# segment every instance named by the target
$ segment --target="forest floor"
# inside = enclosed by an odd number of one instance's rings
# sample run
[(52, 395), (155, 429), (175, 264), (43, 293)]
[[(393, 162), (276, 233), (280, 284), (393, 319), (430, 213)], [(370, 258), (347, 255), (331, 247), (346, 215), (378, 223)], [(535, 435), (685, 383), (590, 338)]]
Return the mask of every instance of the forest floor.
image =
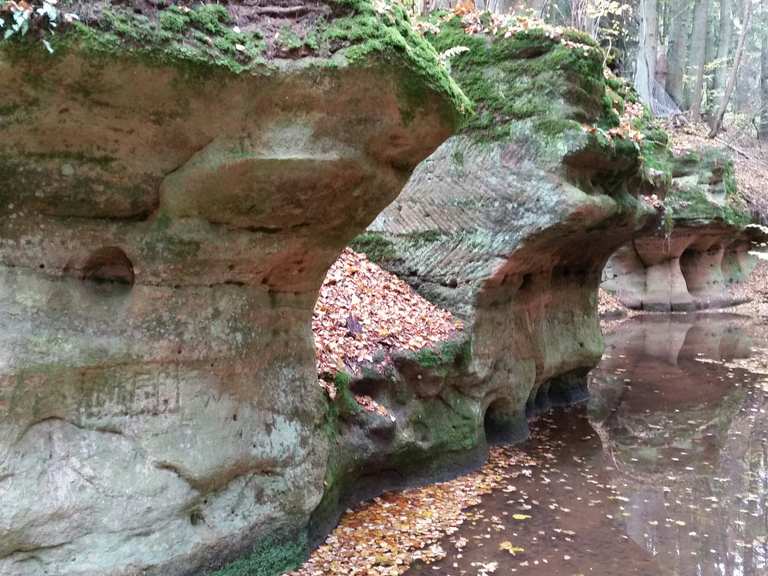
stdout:
[(407, 283), (368, 260), (366, 256), (348, 248), (341, 255), (327, 275), (314, 311), (313, 319), (318, 375), (325, 380), (330, 382), (337, 371), (355, 373), (362, 363), (372, 361), (376, 355), (392, 350), (417, 351), (444, 342), (463, 329), (463, 323), (449, 312), (437, 307), (416, 293)]
[(761, 217), (763, 224), (768, 224), (768, 193), (766, 193), (766, 182), (768, 182), (768, 144), (760, 142), (746, 130), (730, 129), (713, 140), (708, 137), (709, 127), (705, 124), (684, 123), (681, 127), (671, 122), (667, 122), (663, 125), (670, 135), (672, 149), (677, 152), (704, 147), (724, 147), (728, 149), (734, 162), (739, 192), (753, 211)]

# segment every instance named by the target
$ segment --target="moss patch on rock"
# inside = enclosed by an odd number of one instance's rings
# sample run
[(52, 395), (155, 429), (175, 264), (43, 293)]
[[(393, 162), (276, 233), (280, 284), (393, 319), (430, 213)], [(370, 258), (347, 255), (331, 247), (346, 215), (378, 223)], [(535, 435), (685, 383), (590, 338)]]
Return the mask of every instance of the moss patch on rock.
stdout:
[(523, 31), (500, 32), (496, 35), (467, 33), (460, 18), (442, 16), (439, 33), (427, 35), (434, 47), (443, 55), (459, 48), (467, 49), (450, 59), (452, 73), (475, 106), (475, 114), (467, 123), (467, 129), (479, 139), (498, 140), (516, 136), (511, 129), (516, 122), (529, 121), (532, 131), (557, 136), (568, 130), (580, 127), (580, 123), (615, 125), (618, 119), (607, 96), (602, 53), (589, 37), (567, 30), (561, 37), (544, 28), (533, 28)]
[[(284, 65), (277, 62), (305, 58), (308, 65), (319, 67), (367, 66), (374, 60), (391, 63), (404, 72), (401, 81), (405, 108), (421, 106), (428, 90), (446, 95), (456, 113), (463, 114), (469, 110), (469, 102), (441, 64), (434, 49), (412, 26), (405, 9), (398, 3), (374, 3), (369, 0), (329, 0), (325, 3), (297, 7), (296, 14), (269, 13), (269, 9), (231, 2), (227, 4), (171, 5), (137, 2), (117, 5), (104, 1), (91, 3), (69, 0), (60, 3), (61, 10), (81, 14), (81, 21), (59, 26), (63, 32), (51, 38), (55, 58), (75, 48), (95, 56), (110, 57), (135, 56), (157, 65), (170, 65), (198, 75), (208, 75), (218, 70), (233, 74), (252, 73), (269, 74)], [(36, 38), (0, 40), (0, 46), (9, 58), (29, 58), (51, 57)]]
[(673, 159), (671, 167), (673, 183), (665, 202), (667, 213), (666, 217), (671, 220), (673, 225), (700, 222), (720, 221), (738, 229), (751, 223), (751, 214), (738, 192), (733, 163), (723, 150), (715, 149), (704, 149), (699, 151), (691, 151), (684, 155)]
[(349, 245), (354, 250), (367, 256), (369, 260), (375, 263), (380, 263), (385, 261), (394, 259), (397, 255), (393, 243), (382, 235), (375, 233), (367, 232), (355, 238)]
[(306, 531), (302, 531), (295, 534), (285, 531), (280, 531), (259, 540), (245, 557), (221, 569), (207, 573), (211, 576), (274, 576), (298, 568), (308, 557), (309, 549)]
[(449, 341), (442, 343), (438, 348), (429, 348), (408, 354), (407, 357), (413, 360), (423, 368), (440, 373), (444, 373), (453, 368), (466, 368), (471, 360), (471, 341), (467, 339), (460, 341)]

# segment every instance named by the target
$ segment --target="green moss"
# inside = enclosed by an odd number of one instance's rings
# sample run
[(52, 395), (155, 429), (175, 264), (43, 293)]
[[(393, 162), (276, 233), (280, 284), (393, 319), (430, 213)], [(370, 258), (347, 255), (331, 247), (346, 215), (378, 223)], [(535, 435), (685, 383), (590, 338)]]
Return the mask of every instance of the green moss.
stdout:
[(282, 47), (287, 50), (291, 50), (298, 49), (304, 46), (304, 41), (290, 26), (284, 25), (279, 32), (279, 42)]
[(355, 238), (351, 243), (350, 247), (357, 252), (365, 254), (371, 262), (380, 263), (395, 259), (397, 255), (393, 243), (380, 234), (367, 232)]
[(257, 542), (245, 557), (217, 571), (209, 572), (210, 576), (275, 576), (297, 568), (308, 558), (309, 550), (307, 536), (305, 530), (295, 534), (286, 531), (282, 531), (264, 538)]
[(412, 353), (411, 357), (423, 368), (434, 371), (444, 371), (450, 368), (460, 369), (465, 368), (471, 360), (471, 340), (452, 340), (443, 343), (436, 349), (425, 349)]
[(11, 116), (23, 109), (23, 105), (15, 103), (11, 103), (0, 106), (0, 117), (7, 116)]
[[(477, 447), (480, 441), (482, 426), (475, 408), (477, 401), (468, 398), (455, 390), (451, 389), (443, 394), (440, 399), (425, 400), (420, 403), (418, 408), (413, 410), (410, 417), (413, 428), (419, 430), (428, 435), (431, 442), (429, 453), (429, 460), (439, 459), (440, 455), (467, 451)], [(411, 453), (407, 452), (399, 455), (401, 465), (420, 461), (425, 463), (425, 454), (417, 452)]]
[(410, 249), (419, 249), (440, 241), (444, 238), (444, 234), (438, 230), (425, 230), (427, 231), (416, 232), (408, 234), (403, 237), (406, 241)]
[(338, 415), (343, 419), (350, 418), (361, 412), (362, 408), (357, 402), (350, 389), (352, 378), (347, 372), (339, 372), (335, 375), (334, 382), (336, 390), (336, 396), (334, 403), (338, 409)]
[[(217, 72), (240, 74), (247, 72), (269, 73), (271, 68), (267, 58), (267, 45), (260, 32), (247, 33), (236, 31), (225, 4), (199, 4), (190, 10), (169, 5), (158, 12), (156, 21), (116, 4), (102, 11), (98, 19), (61, 27), (61, 32), (51, 39), (57, 59), (71, 49), (78, 49), (96, 58), (135, 57), (152, 64), (175, 67), (194, 80), (209, 77)], [(440, 93), (451, 102), (442, 109), (454, 121), (470, 110), (469, 102), (440, 63), (434, 49), (412, 26), (405, 9), (398, 3), (391, 3), (384, 11), (371, 0), (329, 0), (336, 18), (330, 22), (320, 17), (300, 36), (286, 26), (279, 41), (288, 49), (305, 48), (319, 57), (311, 63), (319, 68), (344, 66), (348, 63), (364, 66), (374, 63), (393, 63), (401, 75), (398, 84), (402, 90), (403, 118), (412, 118), (434, 92)], [(37, 57), (51, 59), (37, 39), (33, 42), (15, 38), (0, 41), (0, 46), (7, 57), (14, 52), (27, 63)]]
[(219, 5), (203, 5), (187, 12), (173, 6), (160, 12), (156, 22), (145, 16), (115, 7), (102, 13), (101, 19), (95, 23), (76, 23), (67, 33), (59, 35), (54, 45), (55, 53), (61, 53), (75, 46), (94, 58), (135, 57), (151, 65), (171, 65), (194, 79), (209, 77), (218, 70), (237, 74), (265, 66), (263, 56), (265, 44), (257, 34), (237, 33), (227, 25), (228, 15), (225, 8)]
[(204, 4), (187, 13), (189, 20), (193, 25), (206, 32), (212, 35), (218, 35), (227, 32), (225, 27), (231, 23), (229, 14), (225, 6), (218, 4)]
[(675, 224), (682, 222), (718, 220), (735, 227), (741, 227), (751, 223), (751, 214), (738, 192), (732, 161), (722, 151), (709, 149), (696, 152), (691, 152), (681, 157), (673, 159), (672, 168), (675, 182), (665, 201), (667, 216)]
[(434, 369), (442, 366), (443, 360), (441, 356), (433, 350), (426, 349), (416, 352), (414, 355), (415, 360), (424, 368), (429, 369)]
[(577, 123), (601, 121), (608, 116), (612, 125), (618, 122), (611, 100), (607, 98), (601, 53), (592, 41), (573, 31), (568, 38), (577, 46), (564, 44), (545, 29), (534, 29), (514, 32), (508, 37), (502, 34), (494, 36), (466, 33), (459, 18), (454, 17), (441, 24), (440, 33), (428, 36), (437, 51), (442, 53), (459, 46), (469, 49), (451, 60), (452, 73), (475, 106), (476, 113), (467, 123), (468, 132), (481, 141), (515, 138), (520, 128), (511, 125), (522, 122), (545, 125), (550, 132), (561, 129), (570, 130), (573, 124), (563, 124), (564, 119)]
[(725, 165), (723, 176), (723, 182), (727, 200), (732, 202), (737, 200), (739, 195), (738, 192), (738, 186), (733, 163), (730, 162)]
[(90, 155), (80, 152), (58, 151), (59, 152), (36, 153), (28, 153), (27, 156), (33, 158), (45, 161), (55, 160), (59, 160), (96, 165), (102, 168), (106, 168), (116, 161), (115, 157), (108, 155)]
[(349, 11), (348, 15), (331, 21), (319, 37), (333, 49), (339, 48), (350, 63), (364, 61), (374, 54), (406, 61), (402, 79), (404, 107), (404, 116), (412, 115), (414, 110), (424, 105), (424, 92), (427, 87), (450, 97), (454, 110), (462, 114), (468, 113), (471, 108), (469, 101), (456, 85), (440, 62), (434, 48), (419, 34), (414, 30), (405, 8), (399, 3), (388, 4), (386, 13), (378, 12), (370, 0), (337, 0), (336, 4)]
[(189, 19), (180, 9), (173, 7), (160, 13), (158, 20), (161, 28), (166, 31), (174, 33), (182, 33), (187, 27)]

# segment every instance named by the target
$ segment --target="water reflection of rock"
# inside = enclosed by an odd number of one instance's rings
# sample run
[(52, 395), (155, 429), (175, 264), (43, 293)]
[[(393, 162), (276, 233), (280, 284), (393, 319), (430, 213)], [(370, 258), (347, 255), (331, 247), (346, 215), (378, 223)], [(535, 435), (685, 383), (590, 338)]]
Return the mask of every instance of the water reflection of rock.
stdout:
[(766, 492), (768, 488), (768, 425), (765, 417), (766, 397), (761, 388), (753, 385), (757, 377), (745, 371), (724, 366), (730, 361), (750, 356), (754, 328), (743, 317), (718, 315), (669, 318), (642, 318), (626, 324), (608, 338), (608, 351), (601, 367), (592, 374), (590, 417), (601, 438), (614, 483), (627, 499), (626, 534), (677, 573), (702, 575), (765, 574), (768, 567)]

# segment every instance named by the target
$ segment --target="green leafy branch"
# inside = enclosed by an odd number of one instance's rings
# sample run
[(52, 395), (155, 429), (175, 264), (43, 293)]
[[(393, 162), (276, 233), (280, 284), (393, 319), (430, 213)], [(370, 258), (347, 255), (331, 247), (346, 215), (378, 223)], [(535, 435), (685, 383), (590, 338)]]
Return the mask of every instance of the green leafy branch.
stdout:
[[(57, 7), (58, 0), (44, 0), (40, 3), (34, 4), (23, 0), (17, 1), (11, 0), (0, 3), (0, 28), (3, 40), (8, 40), (14, 37), (22, 37), (27, 35), (34, 25), (38, 25), (46, 29), (49, 35), (53, 35), (61, 20), (70, 23), (75, 20), (80, 20), (76, 14), (68, 13), (62, 14)], [(50, 42), (47, 38), (42, 38), (42, 42), (48, 51), (54, 53)]]

